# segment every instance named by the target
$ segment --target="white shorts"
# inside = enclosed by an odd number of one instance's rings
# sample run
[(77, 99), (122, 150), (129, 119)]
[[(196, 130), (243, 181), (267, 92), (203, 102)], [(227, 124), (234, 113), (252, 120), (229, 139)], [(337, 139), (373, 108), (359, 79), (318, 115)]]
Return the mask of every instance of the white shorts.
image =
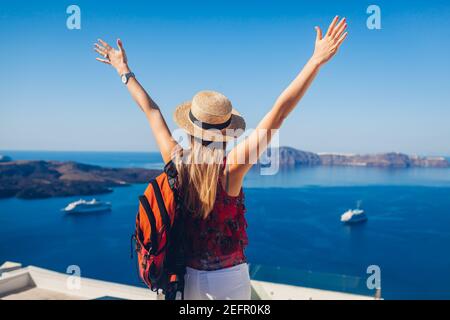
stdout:
[(248, 264), (244, 263), (232, 267), (210, 271), (199, 270), (187, 267), (185, 278), (184, 299), (189, 300), (250, 300), (251, 294), (251, 289)]

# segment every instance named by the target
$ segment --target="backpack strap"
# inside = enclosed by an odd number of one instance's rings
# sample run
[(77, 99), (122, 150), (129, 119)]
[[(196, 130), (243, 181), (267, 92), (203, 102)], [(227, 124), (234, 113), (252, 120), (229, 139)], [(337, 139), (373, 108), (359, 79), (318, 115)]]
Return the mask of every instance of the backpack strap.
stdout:
[(170, 160), (164, 167), (164, 171), (167, 175), (170, 188), (174, 191), (176, 187), (177, 181), (177, 177), (178, 173), (176, 169), (176, 167), (172, 160)]
[(140, 197), (139, 195), (139, 200), (142, 206), (143, 207), (149, 221), (151, 228), (151, 236), (150, 234), (151, 240), (151, 246), (150, 251), (153, 255), (155, 253), (158, 247), (157, 244), (158, 241), (157, 236), (156, 222), (153, 211), (152, 210), (148, 200), (146, 196), (142, 195)]
[(170, 218), (167, 211), (161, 192), (160, 188), (156, 180), (153, 180), (149, 183), (152, 185), (157, 202), (158, 207), (161, 214), (162, 221), (164, 225), (167, 232), (170, 232)]
[(164, 169), (164, 173), (165, 172), (168, 178), (169, 185), (173, 192), (175, 197), (176, 209), (180, 214), (183, 214), (182, 206), (182, 202), (178, 190), (178, 173), (175, 165), (173, 161), (171, 160), (165, 165)]
[(177, 181), (178, 173), (174, 163), (171, 159), (164, 167), (164, 172), (167, 174), (169, 185), (173, 192), (175, 199), (177, 213), (172, 228), (173, 231), (171, 235), (171, 244), (172, 254), (167, 257), (167, 263), (171, 273), (167, 289), (165, 293), (165, 300), (175, 300), (178, 292), (181, 294), (181, 299), (184, 300), (184, 277), (186, 265), (185, 264), (185, 250), (184, 246), (185, 242), (185, 232), (184, 227), (185, 209), (182, 203), (178, 189), (178, 179)]

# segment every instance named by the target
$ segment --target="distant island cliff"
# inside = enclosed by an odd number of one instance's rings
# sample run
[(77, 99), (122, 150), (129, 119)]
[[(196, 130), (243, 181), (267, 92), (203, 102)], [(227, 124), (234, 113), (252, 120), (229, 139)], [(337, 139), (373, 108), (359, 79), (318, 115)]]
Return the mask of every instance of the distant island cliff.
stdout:
[(281, 168), (300, 166), (359, 166), (368, 167), (391, 168), (404, 168), (419, 167), (442, 168), (446, 168), (450, 167), (450, 162), (443, 157), (424, 157), (393, 152), (387, 153), (361, 155), (359, 154), (346, 154), (324, 153), (315, 153), (304, 151), (289, 147), (279, 147), (279, 163)]
[(98, 194), (112, 192), (112, 187), (125, 186), (134, 183), (146, 183), (161, 172), (158, 170), (152, 170), (136, 168), (109, 168), (72, 162), (46, 161), (24, 161), (8, 161), (0, 162), (0, 198), (13, 197), (28, 199), (42, 198), (63, 196), (86, 195)]

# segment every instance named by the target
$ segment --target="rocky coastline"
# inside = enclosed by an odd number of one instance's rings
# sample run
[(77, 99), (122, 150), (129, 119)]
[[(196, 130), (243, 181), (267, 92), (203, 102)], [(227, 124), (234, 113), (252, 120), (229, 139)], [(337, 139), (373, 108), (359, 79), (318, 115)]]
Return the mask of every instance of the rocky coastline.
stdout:
[(25, 199), (31, 199), (55, 197), (81, 195), (89, 195), (107, 193), (111, 192), (113, 187), (121, 187), (136, 183), (144, 183), (157, 176), (161, 172), (158, 170), (153, 170), (137, 168), (107, 168), (74, 162), (44, 161), (19, 161), (0, 162), (0, 198), (15, 197)]

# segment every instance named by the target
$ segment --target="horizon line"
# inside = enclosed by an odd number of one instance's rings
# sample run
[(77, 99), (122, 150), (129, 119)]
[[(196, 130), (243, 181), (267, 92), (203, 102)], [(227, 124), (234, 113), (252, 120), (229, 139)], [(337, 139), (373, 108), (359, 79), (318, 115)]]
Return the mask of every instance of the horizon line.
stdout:
[[(6, 156), (8, 155), (2, 152), (62, 152), (85, 153), (159, 153), (159, 150), (63, 150), (35, 149), (0, 149), (0, 155)], [(411, 156), (424, 156), (422, 157), (433, 156), (450, 157), (450, 154), (446, 154), (442, 153), (439, 154), (435, 153), (423, 154), (425, 153), (408, 153), (400, 151), (395, 151), (369, 152), (343, 152), (329, 151), (327, 152), (306, 150), (295, 147), (285, 145), (279, 147), (283, 147), (292, 148), (301, 151), (314, 153), (319, 155), (324, 154), (347, 155), (370, 155), (392, 153), (399, 153)]]

